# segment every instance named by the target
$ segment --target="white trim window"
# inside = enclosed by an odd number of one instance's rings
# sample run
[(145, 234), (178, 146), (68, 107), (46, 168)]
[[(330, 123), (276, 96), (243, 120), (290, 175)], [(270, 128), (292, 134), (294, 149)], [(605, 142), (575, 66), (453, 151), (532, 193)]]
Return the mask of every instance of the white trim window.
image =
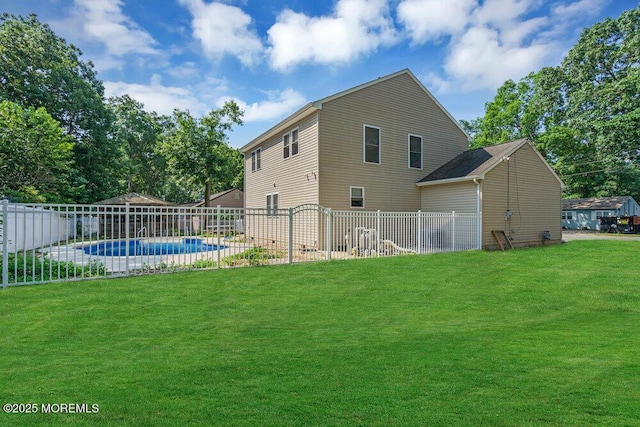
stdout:
[(261, 148), (257, 148), (256, 150), (252, 151), (251, 155), (252, 157), (252, 173), (261, 169)]
[(592, 220), (597, 220), (601, 218), (613, 217), (616, 216), (615, 212), (612, 210), (595, 210), (597, 211), (592, 211)]
[(279, 199), (279, 193), (271, 193), (266, 195), (266, 204), (267, 214), (268, 216), (272, 216), (277, 215)]
[(572, 220), (577, 219), (575, 211), (563, 211), (562, 214), (562, 219), (565, 220)]
[(364, 187), (360, 187), (350, 186), (350, 208), (365, 208), (365, 191)]
[(423, 140), (422, 136), (417, 135), (413, 134), (408, 134), (408, 167), (412, 169), (423, 169)]
[(283, 158), (286, 159), (293, 156), (297, 155), (299, 151), (299, 129), (297, 128), (283, 135)]
[(363, 125), (363, 158), (365, 163), (381, 164), (381, 131), (379, 127), (367, 125)]

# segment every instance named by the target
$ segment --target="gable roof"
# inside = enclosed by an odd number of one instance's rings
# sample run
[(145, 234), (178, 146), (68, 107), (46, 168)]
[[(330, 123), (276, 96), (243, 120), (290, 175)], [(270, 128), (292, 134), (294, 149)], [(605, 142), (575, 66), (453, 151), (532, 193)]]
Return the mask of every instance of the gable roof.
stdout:
[(341, 97), (346, 96), (352, 93), (375, 85), (404, 74), (408, 75), (424, 92), (449, 118), (468, 137), (467, 133), (461, 126), (420, 81), (415, 76), (408, 68), (396, 72), (376, 79), (351, 88), (326, 97), (309, 103), (251, 141), (242, 147), (240, 151), (245, 153), (273, 136), (283, 132), (295, 123), (308, 116), (322, 109), (323, 104)]
[(525, 145), (529, 145), (561, 184), (561, 180), (528, 139), (524, 138), (506, 143), (469, 150), (464, 152), (426, 176), (417, 183), (418, 186), (436, 185), (453, 182), (468, 181), (476, 179), (484, 179), (485, 175), (499, 164)]
[(127, 194), (96, 202), (93, 204), (104, 205), (124, 205), (128, 202), (130, 205), (165, 206), (170, 206), (174, 205), (173, 203), (166, 201), (162, 199), (147, 195), (132, 192)]
[[(236, 189), (237, 188), (232, 188), (227, 190), (213, 194), (210, 197), (210, 201), (213, 201), (221, 197), (233, 192), (238, 192), (242, 193), (242, 190)], [(182, 206), (197, 207), (204, 206), (204, 198), (190, 203), (183, 204)]]
[(610, 197), (590, 198), (568, 199), (563, 200), (562, 210), (581, 210), (620, 209), (628, 201), (634, 199), (630, 196), (620, 196), (618, 197)]

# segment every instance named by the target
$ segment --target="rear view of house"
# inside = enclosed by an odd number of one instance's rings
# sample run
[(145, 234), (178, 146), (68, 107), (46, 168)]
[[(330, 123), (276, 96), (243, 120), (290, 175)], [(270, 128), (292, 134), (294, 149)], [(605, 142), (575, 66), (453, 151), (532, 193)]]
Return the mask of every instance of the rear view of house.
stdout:
[[(525, 140), (479, 150), (468, 151), (468, 136), (456, 121), (410, 71), (406, 69), (308, 104), (241, 148), (245, 158), (245, 207), (266, 209), (266, 218), (259, 228), (247, 225), (248, 235), (269, 233), (286, 236), (290, 226), (276, 214), (281, 209), (309, 205), (345, 211), (452, 212), (475, 214), (478, 219), (474, 229), (483, 247), (492, 248), (500, 245), (491, 231), (497, 231), (515, 247), (561, 240), (561, 182), (532, 144)], [(325, 236), (325, 223), (313, 219), (307, 235), (309, 246), (320, 247)], [(422, 230), (404, 241), (425, 243), (426, 230)], [(343, 233), (336, 233), (332, 241), (344, 239)]]

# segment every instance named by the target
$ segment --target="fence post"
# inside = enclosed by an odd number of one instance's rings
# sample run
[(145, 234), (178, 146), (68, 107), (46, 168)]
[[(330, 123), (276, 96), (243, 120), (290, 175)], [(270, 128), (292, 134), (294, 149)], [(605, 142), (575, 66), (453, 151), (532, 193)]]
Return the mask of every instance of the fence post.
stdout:
[(9, 268), (8, 263), (8, 235), (6, 225), (8, 222), (7, 216), (8, 212), (8, 200), (4, 199), (2, 202), (2, 223), (0, 224), (2, 228), (2, 275), (3, 291), (8, 285), (8, 272)]
[(126, 201), (125, 206), (125, 246), (126, 250), (125, 257), (125, 275), (128, 276), (130, 275), (130, 265), (129, 252), (129, 248), (131, 244), (130, 237), (130, 229), (129, 231), (130, 223), (130, 203)]
[(456, 216), (455, 215), (455, 211), (452, 211), (452, 240), (451, 245), (452, 251), (455, 251), (455, 228), (456, 230), (455, 224), (455, 220)]
[(331, 208), (327, 208), (325, 214), (326, 212), (326, 227), (327, 231), (326, 240), (327, 251), (326, 256), (326, 260), (329, 261), (331, 260), (332, 242), (332, 212)]
[(482, 249), (482, 213), (478, 211), (477, 216), (477, 225), (476, 223), (477, 231), (477, 237), (476, 235), (477, 241), (477, 249), (480, 250)]
[(417, 224), (416, 229), (418, 234), (417, 237), (417, 253), (420, 254), (422, 253), (422, 248), (423, 244), (422, 239), (423, 239), (422, 232), (422, 214), (421, 210), (417, 210)]
[(289, 218), (288, 225), (288, 263), (291, 264), (293, 263), (293, 236), (294, 232), (293, 221), (293, 208), (289, 206), (288, 211), (288, 220)]
[(221, 205), (217, 205), (216, 212), (216, 219), (217, 241), (217, 268), (220, 269), (221, 267), (221, 253), (220, 255), (221, 247), (221, 240), (220, 236), (221, 224), (221, 216), (220, 212), (221, 208)]
[(376, 216), (376, 231), (375, 235), (376, 241), (375, 240), (376, 256), (379, 257), (380, 255), (380, 220), (381, 212), (378, 208)]

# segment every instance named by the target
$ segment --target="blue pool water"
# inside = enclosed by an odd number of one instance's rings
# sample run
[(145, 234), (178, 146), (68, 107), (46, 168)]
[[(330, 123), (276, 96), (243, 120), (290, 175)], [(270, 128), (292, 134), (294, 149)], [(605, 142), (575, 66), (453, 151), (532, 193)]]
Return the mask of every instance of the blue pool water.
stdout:
[(193, 238), (186, 238), (179, 242), (146, 242), (143, 240), (131, 240), (127, 246), (127, 241), (113, 241), (103, 242), (81, 247), (86, 254), (101, 256), (126, 256), (127, 254), (131, 256), (142, 255), (182, 254), (216, 250), (226, 248), (222, 246), (218, 249), (218, 245), (203, 243), (201, 239)]

